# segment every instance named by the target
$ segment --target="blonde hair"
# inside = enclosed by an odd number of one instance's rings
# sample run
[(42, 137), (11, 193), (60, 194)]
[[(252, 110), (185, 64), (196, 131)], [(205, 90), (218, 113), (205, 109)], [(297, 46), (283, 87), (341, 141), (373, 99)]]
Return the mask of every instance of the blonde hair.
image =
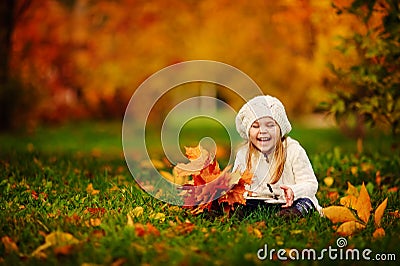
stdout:
[[(275, 168), (270, 169), (272, 174), (270, 176), (270, 184), (274, 184), (279, 181), (283, 172), (285, 161), (286, 163), (286, 154), (287, 140), (286, 136), (282, 137), (281, 137), (280, 141), (277, 142), (276, 149), (275, 149), (273, 157), (272, 162), (275, 162), (274, 167)], [(252, 159), (253, 155), (257, 154), (258, 149), (253, 145), (251, 141), (248, 141), (248, 146), (249, 144), (248, 150), (246, 166), (248, 171), (253, 172), (251, 171), (252, 165)]]

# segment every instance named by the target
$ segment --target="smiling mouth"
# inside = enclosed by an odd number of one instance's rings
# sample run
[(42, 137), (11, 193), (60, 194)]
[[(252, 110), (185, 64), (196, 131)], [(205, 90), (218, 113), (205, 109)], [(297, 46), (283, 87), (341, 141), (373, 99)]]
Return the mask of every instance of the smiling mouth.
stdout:
[(258, 137), (257, 140), (261, 142), (266, 142), (271, 140), (271, 137)]

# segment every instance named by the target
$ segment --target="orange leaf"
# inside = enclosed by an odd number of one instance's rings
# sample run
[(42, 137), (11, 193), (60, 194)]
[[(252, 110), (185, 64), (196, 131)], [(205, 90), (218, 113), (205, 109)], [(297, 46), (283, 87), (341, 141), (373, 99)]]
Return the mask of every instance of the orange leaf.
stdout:
[(340, 199), (340, 204), (346, 207), (353, 208), (355, 208), (357, 202), (357, 198), (354, 196), (352, 195), (348, 195), (343, 197)]
[(185, 153), (188, 159), (191, 161), (195, 160), (201, 157), (202, 153), (202, 147), (199, 145), (195, 147), (186, 147), (185, 145)]
[(253, 175), (250, 171), (246, 170), (245, 171), (241, 176), (241, 180), (242, 180), (244, 184), (246, 184), (250, 185), (252, 181)]
[(356, 187), (355, 187), (349, 182), (347, 182), (348, 186), (348, 188), (346, 192), (347, 195), (352, 195), (356, 197), (360, 196), (359, 195), (359, 193)]
[(73, 251), (75, 247), (74, 245), (65, 245), (63, 246), (55, 247), (53, 251), (54, 251), (54, 254), (58, 256), (61, 255), (65, 256), (71, 254)]
[(356, 205), (354, 206), (360, 219), (366, 223), (368, 222), (372, 208), (370, 197), (366, 188), (363, 181), (363, 183), (360, 190), (359, 196), (357, 200)]
[(337, 233), (342, 236), (348, 236), (352, 235), (357, 232), (364, 229), (366, 226), (356, 221), (349, 221), (340, 225), (337, 230)]
[(87, 187), (86, 189), (87, 193), (92, 194), (90, 195), (95, 195), (99, 193), (100, 191), (101, 190), (96, 190), (93, 188), (93, 184), (91, 182)]
[[(190, 159), (189, 157), (190, 162), (185, 164), (186, 163), (178, 163), (174, 168), (174, 174), (175, 174), (180, 177), (192, 175), (199, 175), (201, 171), (207, 167), (212, 163), (212, 159), (213, 159), (210, 153), (199, 145), (198, 148), (200, 151), (199, 155), (196, 149), (196, 154), (197, 155), (192, 155), (190, 151), (189, 155)], [(194, 148), (189, 148), (189, 149), (193, 149)]]
[(381, 238), (385, 236), (385, 230), (382, 228), (378, 228), (374, 231), (373, 236), (373, 238), (376, 239)]
[(11, 253), (16, 252), (14, 253), (19, 253), (19, 249), (15, 242), (9, 237), (7, 236), (5, 236), (1, 238), (1, 240), (5, 248), (6, 253)]
[(388, 198), (386, 198), (377, 208), (375, 211), (374, 220), (376, 228), (381, 226), (381, 220), (383, 216), (385, 210), (387, 206), (387, 204)]
[(135, 223), (137, 224), (134, 224), (135, 231), (137, 236), (142, 237), (149, 235), (152, 235), (159, 236), (160, 234), (159, 230), (150, 223), (148, 223), (145, 225), (139, 223)]
[(351, 210), (346, 207), (340, 206), (332, 206), (324, 208), (323, 209), (323, 214), (330, 220), (334, 223), (342, 222), (357, 221), (357, 219), (351, 211)]

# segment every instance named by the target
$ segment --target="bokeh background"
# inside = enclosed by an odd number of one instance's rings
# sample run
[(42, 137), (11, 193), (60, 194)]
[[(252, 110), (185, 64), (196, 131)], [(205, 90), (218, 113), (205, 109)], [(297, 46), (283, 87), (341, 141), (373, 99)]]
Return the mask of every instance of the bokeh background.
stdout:
[[(291, 115), (311, 113), (332, 89), (328, 83), (332, 76), (327, 63), (348, 64), (350, 59), (342, 54), (335, 47), (339, 45), (339, 38), (348, 35), (356, 28), (361, 26), (353, 16), (339, 15), (330, 1), (309, 0), (259, 1), (232, 1), (220, 0), (190, 1), (171, 0), (161, 1), (121, 0), (116, 1), (64, 0), (16, 0), (11, 2), (13, 18), (10, 47), (8, 54), (8, 75), (15, 81), (6, 93), (9, 105), (2, 115), (4, 119), (11, 118), (8, 126), (22, 126), (33, 127), (41, 122), (52, 123), (84, 118), (120, 118), (124, 112), (128, 101), (135, 90), (147, 77), (166, 66), (188, 60), (203, 59), (220, 61), (237, 67), (255, 80), (264, 92), (281, 98)], [(226, 91), (217, 89), (214, 93), (237, 109), (239, 103)], [(188, 93), (200, 94), (194, 87)]]
[[(153, 1), (131, 0), (6, 0), (0, 6), (2, 21), (0, 27), (1, 44), (0, 95), (0, 125), (3, 130), (21, 129), (32, 133), (41, 124), (55, 124), (87, 119), (116, 119), (121, 121), (130, 97), (144, 80), (159, 70), (178, 62), (200, 59), (220, 61), (238, 68), (251, 77), (265, 93), (279, 97), (285, 105), (290, 118), (296, 120), (306, 117), (306, 122), (316, 126), (329, 124), (328, 119), (309, 119), (310, 115), (322, 110), (330, 111), (338, 118), (345, 113), (354, 113), (352, 128), (341, 127), (357, 137), (363, 137), (364, 133), (358, 126), (368, 120), (374, 123), (386, 119), (394, 135), (398, 133), (399, 125), (399, 33), (399, 3), (391, 0), (345, 0), (323, 1), (318, 0), (246, 1), (208, 0), (171, 0)], [(175, 89), (160, 99), (150, 117), (151, 123), (159, 123), (172, 107), (184, 99), (194, 95), (206, 95), (219, 98), (237, 110), (243, 103), (241, 98), (225, 88), (201, 84), (189, 84)]]

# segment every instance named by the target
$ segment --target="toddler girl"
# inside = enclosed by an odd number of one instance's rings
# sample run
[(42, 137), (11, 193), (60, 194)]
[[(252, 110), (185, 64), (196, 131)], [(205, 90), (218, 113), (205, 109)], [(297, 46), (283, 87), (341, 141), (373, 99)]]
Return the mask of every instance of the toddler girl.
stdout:
[(242, 173), (248, 169), (253, 175), (251, 186), (247, 186), (245, 195), (246, 201), (245, 211), (248, 212), (260, 207), (274, 207), (279, 210), (278, 214), (285, 217), (301, 217), (315, 210), (322, 210), (315, 195), (318, 188), (318, 182), (315, 175), (308, 157), (304, 149), (297, 141), (287, 136), (291, 129), (291, 125), (288, 119), (283, 105), (277, 98), (270, 96), (257, 96), (246, 103), (239, 111), (236, 117), (236, 128), (241, 137), (246, 140), (246, 144), (238, 150), (233, 169)]

